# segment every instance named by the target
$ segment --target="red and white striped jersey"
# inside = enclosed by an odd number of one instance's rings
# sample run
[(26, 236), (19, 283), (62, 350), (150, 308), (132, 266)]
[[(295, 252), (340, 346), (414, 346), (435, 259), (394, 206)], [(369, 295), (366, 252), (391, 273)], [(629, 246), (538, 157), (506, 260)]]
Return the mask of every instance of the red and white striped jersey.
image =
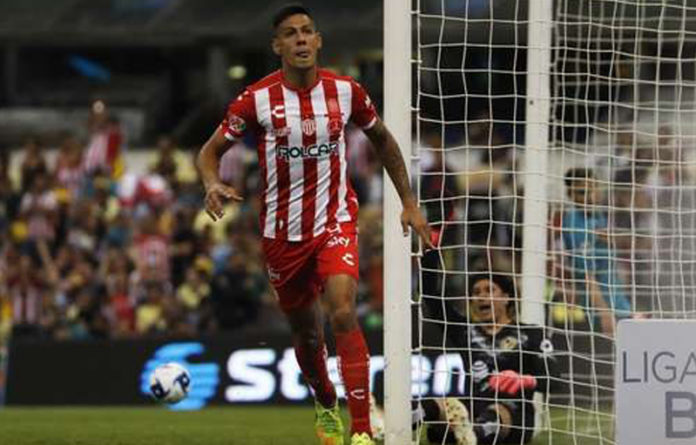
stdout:
[(370, 129), (378, 120), (375, 108), (365, 90), (353, 78), (338, 76), (322, 68), (315, 85), (301, 90), (292, 87), (284, 80), (282, 71), (277, 71), (249, 87), (229, 105), (226, 116), (219, 127), (226, 138), (233, 141), (242, 137), (246, 131), (253, 131), (256, 136), (263, 191), (260, 219), (263, 237), (296, 241), (311, 239), (321, 234), (335, 223), (357, 221), (358, 201), (347, 176), (345, 125), (350, 121), (364, 129)]

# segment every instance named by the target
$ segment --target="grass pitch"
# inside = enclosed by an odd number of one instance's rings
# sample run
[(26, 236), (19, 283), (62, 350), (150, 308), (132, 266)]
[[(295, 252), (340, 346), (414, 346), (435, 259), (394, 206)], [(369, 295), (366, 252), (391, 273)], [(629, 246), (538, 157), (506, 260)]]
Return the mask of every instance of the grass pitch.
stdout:
[[(0, 444), (7, 445), (231, 445), (253, 444), (266, 445), (312, 445), (317, 443), (313, 430), (313, 409), (305, 407), (238, 407), (210, 408), (195, 412), (172, 412), (160, 407), (140, 408), (113, 408), (91, 407), (82, 408), (0, 408)], [(552, 429), (535, 439), (534, 445), (612, 445), (611, 426), (606, 417), (598, 418), (582, 412), (554, 409), (551, 413)]]

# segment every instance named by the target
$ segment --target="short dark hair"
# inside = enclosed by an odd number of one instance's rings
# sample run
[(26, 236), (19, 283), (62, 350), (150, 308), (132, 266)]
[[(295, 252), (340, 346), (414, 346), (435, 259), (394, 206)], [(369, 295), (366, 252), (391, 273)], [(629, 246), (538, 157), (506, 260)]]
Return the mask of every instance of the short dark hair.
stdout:
[(277, 11), (273, 17), (272, 25), (275, 31), (281, 23), (286, 19), (291, 16), (296, 14), (300, 14), (307, 15), (310, 19), (314, 20), (313, 16), (311, 12), (308, 8), (303, 5), (298, 3), (290, 4), (284, 6)]
[(504, 294), (508, 295), (509, 303), (507, 307), (508, 313), (512, 318), (516, 319), (518, 314), (518, 295), (514, 277), (510, 273), (494, 271), (476, 271), (467, 276), (468, 286), (468, 296), (470, 299), (473, 295), (473, 289), (476, 284), (477, 283), (483, 280), (489, 280), (498, 286)]
[(473, 288), (479, 281), (488, 280), (496, 284), (500, 288), (503, 293), (508, 294), (509, 298), (513, 300), (517, 298), (516, 286), (513, 280), (508, 273), (505, 273), (493, 271), (477, 271), (468, 276), (468, 291), (469, 296), (473, 295)]
[(582, 181), (592, 180), (596, 179), (593, 170), (590, 168), (572, 168), (567, 170), (564, 176), (564, 182), (567, 187), (571, 187), (575, 184)]

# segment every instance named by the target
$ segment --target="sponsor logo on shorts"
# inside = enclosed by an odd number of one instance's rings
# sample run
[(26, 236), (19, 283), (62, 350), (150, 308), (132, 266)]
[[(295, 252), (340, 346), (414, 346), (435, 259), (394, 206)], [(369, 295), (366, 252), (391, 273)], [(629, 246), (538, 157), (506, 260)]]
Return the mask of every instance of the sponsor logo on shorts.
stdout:
[(316, 158), (324, 158), (329, 156), (338, 152), (338, 142), (331, 142), (329, 143), (316, 144), (308, 146), (296, 146), (292, 147), (284, 146), (278, 146), (276, 149), (276, 156), (287, 161), (293, 159)]
[(347, 264), (351, 266), (355, 266), (354, 258), (353, 254), (349, 253), (345, 253), (341, 259)]
[(339, 246), (348, 247), (350, 243), (350, 239), (349, 237), (337, 236), (333, 236), (327, 243), (327, 247), (330, 247), (328, 248)]

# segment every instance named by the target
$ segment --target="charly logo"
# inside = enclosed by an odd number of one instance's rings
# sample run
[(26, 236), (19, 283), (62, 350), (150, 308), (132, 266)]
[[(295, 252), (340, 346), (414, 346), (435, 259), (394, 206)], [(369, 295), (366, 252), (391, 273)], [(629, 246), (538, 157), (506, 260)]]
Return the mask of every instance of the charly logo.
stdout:
[(323, 158), (338, 152), (338, 142), (329, 142), (331, 143), (317, 144), (306, 146), (293, 146), (295, 147), (279, 146), (276, 149), (276, 156), (287, 161), (292, 159), (305, 158)]
[(149, 376), (157, 366), (170, 362), (176, 362), (187, 368), (191, 376), (191, 387), (188, 397), (180, 402), (169, 406), (174, 410), (196, 410), (205, 406), (208, 400), (215, 396), (219, 381), (219, 365), (213, 362), (195, 363), (186, 362), (188, 357), (203, 354), (205, 350), (203, 344), (195, 342), (178, 342), (164, 345), (157, 349), (153, 355), (144, 365), (140, 378), (140, 392), (148, 396), (150, 392)]

